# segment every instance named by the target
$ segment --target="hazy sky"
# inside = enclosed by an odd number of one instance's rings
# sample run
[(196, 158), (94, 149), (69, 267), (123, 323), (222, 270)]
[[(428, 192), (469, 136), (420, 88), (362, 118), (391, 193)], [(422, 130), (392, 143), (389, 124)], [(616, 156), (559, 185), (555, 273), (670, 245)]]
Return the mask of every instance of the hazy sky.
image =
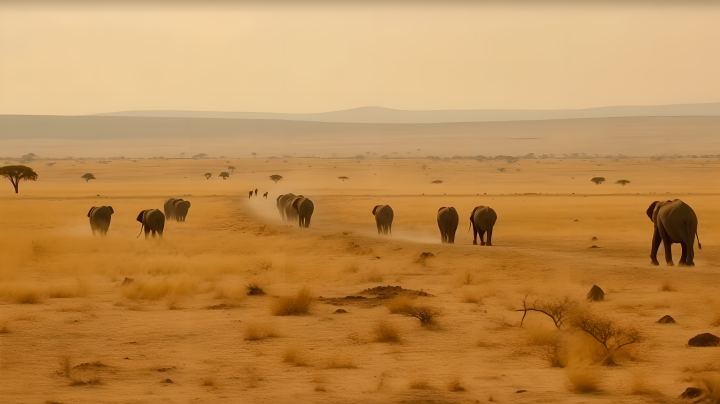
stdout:
[(216, 2), (203, 6), (177, 5), (90, 5), (89, 1), (73, 4), (0, 2), (0, 114), (86, 114), (126, 110), (155, 109), (279, 112), (319, 112), (371, 105), (402, 109), (547, 109), (626, 105), (720, 102), (720, 8), (703, 4), (646, 6), (642, 2), (574, 5), (569, 2), (519, 2), (507, 7), (497, 3), (412, 6), (405, 3), (336, 6), (329, 2), (313, 3), (272, 2), (268, 5)]

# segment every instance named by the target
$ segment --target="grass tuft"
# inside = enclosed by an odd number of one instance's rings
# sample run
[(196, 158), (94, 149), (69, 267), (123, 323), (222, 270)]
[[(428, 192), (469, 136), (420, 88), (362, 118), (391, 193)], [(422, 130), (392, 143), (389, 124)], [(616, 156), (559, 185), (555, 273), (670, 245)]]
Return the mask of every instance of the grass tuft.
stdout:
[(244, 340), (249, 341), (259, 341), (264, 340), (270, 338), (275, 338), (280, 336), (276, 331), (274, 326), (270, 324), (266, 323), (248, 323), (245, 329), (244, 334)]
[(381, 342), (400, 343), (401, 341), (400, 332), (398, 327), (388, 321), (383, 319), (377, 322), (373, 327), (372, 332), (374, 336), (374, 342)]
[(310, 308), (314, 300), (308, 288), (306, 287), (302, 287), (295, 296), (283, 297), (280, 298), (275, 301), (272, 307), (272, 314), (276, 316), (301, 315), (308, 314)]

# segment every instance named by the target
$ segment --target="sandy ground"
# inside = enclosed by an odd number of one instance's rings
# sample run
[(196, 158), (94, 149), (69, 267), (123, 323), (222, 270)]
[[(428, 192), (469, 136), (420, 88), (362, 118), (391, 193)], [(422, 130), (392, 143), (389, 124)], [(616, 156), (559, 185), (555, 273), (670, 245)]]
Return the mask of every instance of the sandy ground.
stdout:
[[(501, 402), (670, 403), (686, 388), (720, 373), (720, 348), (687, 348), (688, 339), (704, 331), (720, 335), (720, 209), (718, 202), (720, 160), (698, 159), (676, 160), (522, 160), (517, 163), (464, 161), (288, 159), (114, 161), (110, 164), (70, 161), (30, 163), (41, 176), (37, 182), (21, 183), (19, 196), (3, 178), (0, 187), (0, 403), (177, 403), (384, 402), (471, 403)], [(520, 326), (522, 299), (527, 295), (546, 299), (568, 297), (582, 308), (642, 331), (643, 340), (616, 353), (617, 366), (601, 366), (596, 359), (598, 344), (570, 325), (557, 332), (549, 318), (532, 312)], [(703, 250), (696, 250), (696, 267), (654, 267), (648, 264), (652, 224), (644, 212), (653, 200), (683, 199), (697, 212)], [(332, 305), (320, 298), (305, 316), (272, 316), (273, 304), (307, 286), (315, 297), (345, 297), (379, 285), (395, 285), (432, 294), (413, 301), (441, 310), (435, 325), (421, 326), (417, 319), (390, 313), (386, 305)], [(134, 219), (141, 209), (160, 208), (168, 197), (181, 197), (193, 203), (185, 223), (168, 222), (163, 239), (135, 239), (141, 227)], [(308, 230), (280, 221), (274, 198), (285, 192), (301, 193), (315, 201), (315, 214)], [(477, 205), (491, 205), (499, 215), (491, 247), (474, 246), (467, 230), (469, 213)], [(441, 206), (456, 206), (461, 218), (455, 245), (441, 245), (434, 215)], [(92, 237), (86, 214), (92, 205), (112, 205), (115, 211), (108, 236)], [(375, 204), (390, 204), (396, 213), (392, 236), (377, 236), (371, 210)], [(400, 343), (375, 342), (374, 328), (383, 321), (399, 333)], [(584, 303), (585, 294), (595, 283), (607, 293), (604, 302)], [(258, 341), (245, 340), (248, 330), (266, 329), (276, 336)], [(557, 346), (568, 366), (552, 367), (547, 355)], [(245, 285), (257, 281), (269, 295), (247, 297)], [(216, 176), (229, 165), (237, 167), (227, 181)], [(247, 190), (257, 188), (270, 197), (248, 199)], [(668, 313), (678, 324), (662, 325), (655, 322)], [(423, 251), (436, 255), (423, 264), (415, 261)], [(596, 187), (589, 178), (603, 175), (608, 181)], [(98, 179), (86, 183), (79, 176), (91, 171)], [(286, 177), (276, 185), (267, 177), (276, 173)], [(612, 183), (621, 178), (632, 181), (626, 187)], [(132, 285), (120, 286), (126, 276), (136, 279)], [(332, 314), (341, 307), (347, 314)], [(206, 181), (204, 172), (216, 174)]]

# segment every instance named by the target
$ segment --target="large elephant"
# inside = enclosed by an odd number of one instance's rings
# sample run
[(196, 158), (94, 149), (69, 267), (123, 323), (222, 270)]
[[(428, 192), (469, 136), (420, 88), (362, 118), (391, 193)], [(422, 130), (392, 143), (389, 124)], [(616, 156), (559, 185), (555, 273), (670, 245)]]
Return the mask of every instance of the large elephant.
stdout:
[(394, 217), (394, 213), (392, 209), (389, 205), (377, 205), (373, 208), (372, 212), (375, 217), (378, 233), (379, 234), (391, 234), (392, 221)]
[(169, 198), (171, 199), (166, 200), (164, 204), (164, 212), (167, 220), (171, 220), (184, 221), (189, 209), (190, 205), (190, 201), (185, 201), (182, 199)]
[(437, 221), (441, 235), (441, 239), (443, 243), (453, 243), (459, 222), (459, 217), (457, 212), (454, 207), (442, 207), (438, 210)]
[[(492, 208), (485, 206), (476, 206), (471, 214), (470, 219), (471, 225), (473, 229), (473, 245), (477, 245), (477, 237), (479, 234), (481, 241), (481, 245), (493, 246), (491, 240), (492, 240), (493, 228), (496, 222), (497, 218), (496, 212)], [(487, 231), (487, 244), (484, 240), (484, 236)]]
[(111, 217), (114, 212), (113, 208), (110, 206), (106, 206), (96, 207), (94, 206), (89, 210), (88, 215), (93, 235), (98, 232), (102, 235), (107, 234), (111, 221)]
[(292, 200), (292, 207), (296, 212), (299, 224), (299, 227), (309, 227), (311, 218), (314, 211), (314, 203), (309, 199), (301, 196)]
[(305, 198), (301, 195), (297, 195), (299, 196), (294, 196), (287, 199), (285, 203), (285, 220), (292, 223), (298, 220), (298, 212), (294, 206), (294, 202), (301, 199)]
[(284, 194), (277, 197), (276, 200), (276, 205), (280, 214), (280, 215), (283, 220), (287, 220), (286, 217), (286, 204), (289, 199), (296, 197), (297, 196), (291, 193), (287, 193), (289, 194)]
[(676, 200), (664, 202), (656, 201), (652, 203), (646, 212), (648, 216), (654, 224), (651, 254), (651, 261), (653, 265), (659, 265), (657, 258), (657, 252), (662, 241), (664, 248), (667, 266), (673, 266), (671, 247), (672, 243), (680, 243), (682, 247), (682, 254), (678, 266), (694, 266), (694, 251), (693, 247), (696, 236), (698, 241), (698, 248), (701, 249), (699, 237), (697, 233), (698, 219), (692, 208), (677, 198)]
[(145, 234), (146, 239), (151, 231), (154, 238), (157, 232), (161, 238), (162, 237), (165, 223), (165, 216), (162, 211), (155, 209), (148, 209), (140, 212), (136, 220), (142, 223), (141, 230), (141, 234), (144, 228)]

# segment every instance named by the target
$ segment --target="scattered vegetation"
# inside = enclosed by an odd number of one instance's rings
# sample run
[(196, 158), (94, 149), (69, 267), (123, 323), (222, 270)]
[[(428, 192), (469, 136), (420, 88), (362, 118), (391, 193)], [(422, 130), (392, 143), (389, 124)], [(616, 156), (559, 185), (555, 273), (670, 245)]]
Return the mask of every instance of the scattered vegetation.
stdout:
[(591, 312), (587, 309), (577, 314), (574, 319), (575, 326), (591, 336), (605, 348), (605, 357), (602, 362), (606, 365), (611, 365), (615, 364), (614, 357), (618, 350), (628, 345), (643, 342), (643, 335), (635, 328), (630, 326), (619, 326), (615, 320)]
[(0, 167), (0, 177), (7, 178), (12, 184), (14, 188), (16, 195), (18, 192), (19, 181), (36, 181), (39, 175), (29, 167), (22, 165), (17, 165), (15, 166), (8, 166)]
[(212, 173), (206, 173), (203, 175), (207, 178), (205, 179), (209, 179), (212, 175)]
[(443, 180), (435, 180), (430, 183), (434, 184), (442, 184), (443, 182)]
[(625, 186), (625, 185), (630, 183), (630, 181), (622, 179), (623, 180), (619, 180), (614, 183), (619, 184), (621, 184), (619, 185)]
[(86, 182), (89, 182), (89, 180), (93, 180), (96, 179), (93, 174), (89, 173), (87, 173), (80, 177), (86, 180)]
[(262, 289), (261, 285), (256, 282), (252, 282), (244, 287), (248, 288), (247, 289), (247, 295), (250, 296), (261, 296), (266, 294), (264, 290)]
[(273, 325), (268, 323), (251, 322), (247, 324), (244, 333), (244, 340), (249, 341), (259, 341), (271, 338), (279, 337)]
[(422, 325), (429, 325), (434, 323), (435, 317), (441, 313), (438, 309), (425, 305), (415, 305), (413, 300), (407, 297), (401, 296), (394, 299), (387, 304), (390, 313), (395, 314), (400, 314), (411, 317), (415, 317), (420, 321)]
[(281, 297), (275, 301), (272, 307), (272, 314), (276, 316), (299, 315), (303, 315), (307, 314), (314, 300), (308, 288), (304, 287), (299, 290), (295, 296)]
[(233, 166), (228, 166), (227, 169), (231, 170), (233, 173), (236, 168)]
[(271, 175), (269, 178), (276, 183), (284, 178), (280, 175), (276, 175), (278, 174), (274, 175)]
[(221, 172), (219, 175), (219, 177), (223, 178), (223, 180), (225, 180), (231, 175), (227, 172)]
[(607, 180), (603, 177), (594, 177), (590, 180), (593, 182), (597, 185), (599, 185)]
[(568, 318), (570, 312), (574, 309), (575, 305), (566, 297), (563, 299), (552, 299), (548, 300), (536, 299), (530, 303), (528, 301), (528, 295), (526, 295), (522, 302), (523, 302), (523, 308), (515, 311), (521, 312), (520, 311), (524, 312), (521, 322), (521, 327), (529, 310), (545, 314), (552, 319), (557, 329), (560, 329)]
[(375, 323), (373, 327), (372, 332), (375, 342), (384, 342), (397, 343), (401, 342), (400, 333), (399, 328), (395, 325), (391, 323), (387, 320), (383, 319)]
[(295, 366), (309, 366), (305, 352), (298, 346), (294, 345), (286, 348), (283, 354), (283, 362), (291, 364)]
[(356, 369), (357, 367), (353, 358), (349, 357), (342, 357), (337, 355), (329, 358), (326, 364), (326, 368), (331, 369)]
[(348, 179), (350, 178), (346, 176), (341, 176), (337, 178), (340, 179), (344, 182), (347, 178)]
[(449, 391), (456, 392), (462, 392), (467, 390), (462, 386), (462, 385), (459, 378), (454, 378), (448, 383), (447, 387)]

